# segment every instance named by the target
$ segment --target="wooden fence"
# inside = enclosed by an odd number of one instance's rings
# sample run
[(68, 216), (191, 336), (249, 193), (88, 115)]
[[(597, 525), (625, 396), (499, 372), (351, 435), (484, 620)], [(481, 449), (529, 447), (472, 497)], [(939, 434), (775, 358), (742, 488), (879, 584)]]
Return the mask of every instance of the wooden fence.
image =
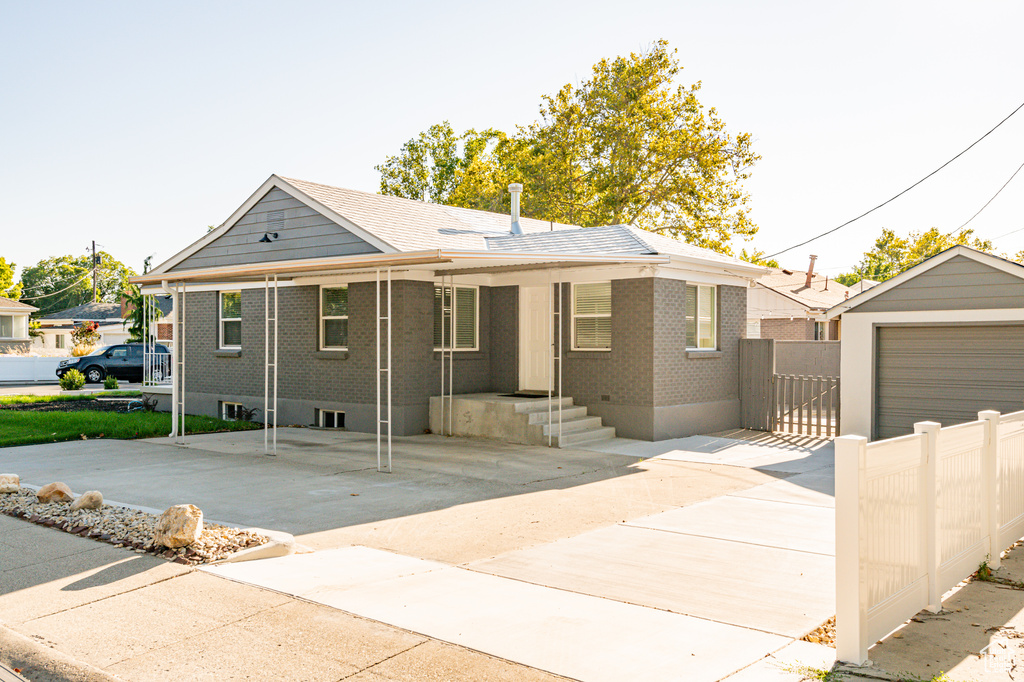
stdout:
[(806, 376), (777, 374), (772, 376), (769, 413), (772, 431), (829, 438), (838, 436), (840, 423), (840, 404), (839, 377), (825, 376)]

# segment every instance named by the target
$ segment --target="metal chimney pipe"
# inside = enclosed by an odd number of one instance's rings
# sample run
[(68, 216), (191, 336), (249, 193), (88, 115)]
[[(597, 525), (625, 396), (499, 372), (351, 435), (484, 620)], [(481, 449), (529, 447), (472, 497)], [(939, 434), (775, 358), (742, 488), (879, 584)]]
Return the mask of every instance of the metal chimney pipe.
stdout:
[(810, 288), (812, 283), (813, 271), (814, 267), (817, 257), (816, 255), (810, 255), (810, 261), (806, 275), (805, 288)]
[(519, 221), (520, 215), (520, 195), (524, 186), (520, 183), (513, 183), (508, 186), (511, 197), (511, 225), (510, 234), (519, 235), (523, 234)]

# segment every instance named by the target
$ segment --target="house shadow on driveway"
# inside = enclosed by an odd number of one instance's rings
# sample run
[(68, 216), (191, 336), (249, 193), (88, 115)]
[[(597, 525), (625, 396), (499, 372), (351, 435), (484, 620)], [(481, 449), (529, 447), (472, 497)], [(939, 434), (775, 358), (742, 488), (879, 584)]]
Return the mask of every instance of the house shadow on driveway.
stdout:
[(160, 510), (175, 504), (192, 503), (204, 510), (207, 520), (287, 531), (315, 549), (363, 544), (452, 563), (475, 560), (676, 508), (786, 477), (789, 472), (724, 465), (720, 462), (648, 457), (652, 454), (555, 449), (474, 439), (426, 435), (394, 439), (393, 474), (376, 472), (376, 440), (373, 435), (301, 428), (280, 428), (277, 457), (264, 455), (262, 431), (190, 435), (184, 448), (165, 438), (140, 441), (97, 440), (0, 449), (0, 468), (19, 473), (25, 482), (41, 485), (59, 479), (78, 491), (98, 489), (110, 500)]

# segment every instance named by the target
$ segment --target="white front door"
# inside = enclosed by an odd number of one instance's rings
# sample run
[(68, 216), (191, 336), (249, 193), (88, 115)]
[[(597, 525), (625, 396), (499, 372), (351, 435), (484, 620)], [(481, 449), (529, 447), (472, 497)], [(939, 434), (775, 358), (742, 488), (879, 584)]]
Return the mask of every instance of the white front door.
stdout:
[(548, 287), (543, 286), (520, 286), (520, 303), (519, 324), (520, 328), (519, 377), (519, 391), (531, 390), (546, 391), (550, 388), (551, 367), (550, 326), (548, 316), (550, 303)]

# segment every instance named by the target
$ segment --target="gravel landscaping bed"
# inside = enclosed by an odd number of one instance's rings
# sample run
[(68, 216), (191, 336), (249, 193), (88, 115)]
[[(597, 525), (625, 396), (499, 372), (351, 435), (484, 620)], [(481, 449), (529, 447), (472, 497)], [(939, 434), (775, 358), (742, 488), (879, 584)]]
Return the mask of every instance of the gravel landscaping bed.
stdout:
[(836, 619), (834, 615), (827, 621), (804, 637), (802, 639), (809, 642), (820, 644), (835, 648), (836, 626)]
[(71, 502), (39, 502), (34, 491), (23, 488), (17, 492), (0, 494), (0, 513), (67, 532), (165, 558), (182, 564), (193, 565), (213, 562), (223, 559), (240, 550), (257, 546), (270, 542), (268, 537), (249, 531), (204, 522), (200, 540), (187, 547), (172, 549), (152, 543), (158, 517), (136, 509), (105, 504), (99, 509), (84, 509), (70, 511)]

